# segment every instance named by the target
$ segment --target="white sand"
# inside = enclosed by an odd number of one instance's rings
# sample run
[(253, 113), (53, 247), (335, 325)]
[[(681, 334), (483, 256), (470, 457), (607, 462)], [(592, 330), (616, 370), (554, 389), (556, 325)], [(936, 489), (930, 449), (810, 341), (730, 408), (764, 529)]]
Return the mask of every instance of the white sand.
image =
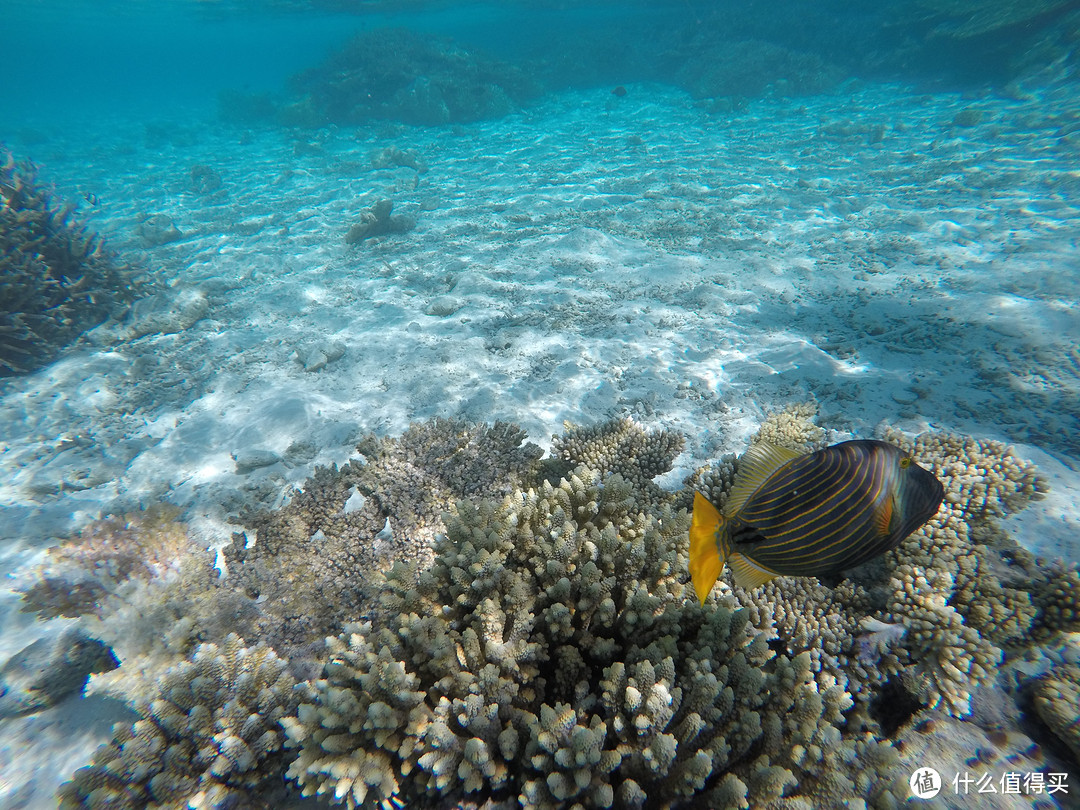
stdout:
[[(276, 505), (319, 464), (344, 461), (364, 431), (396, 434), (414, 420), (438, 416), (517, 421), (541, 445), (568, 420), (585, 424), (623, 413), (688, 435), (677, 476), (724, 452), (739, 451), (767, 409), (815, 396), (827, 428), (867, 436), (883, 418), (915, 431), (931, 427), (1026, 443), (1021, 453), (1052, 469), (1057, 492), (1080, 493), (1080, 322), (1077, 311), (1080, 186), (1074, 151), (1038, 102), (915, 95), (897, 86), (872, 86), (818, 98), (759, 102), (734, 118), (708, 115), (677, 90), (635, 85), (622, 100), (604, 90), (564, 94), (509, 119), (455, 128), (417, 130), (388, 124), (310, 133), (255, 131), (251, 144), (217, 124), (164, 122), (178, 135), (171, 146), (145, 147), (142, 123), (120, 119), (80, 125), (26, 150), (65, 194), (93, 191), (101, 201), (88, 215), (113, 247), (164, 283), (166, 300), (206, 299), (207, 316), (181, 332), (78, 347), (38, 374), (0, 382), (0, 568), (19, 575), (43, 547), (95, 517), (165, 500), (183, 506), (197, 536), (209, 545), (229, 537), (228, 517), (244, 505)], [(1080, 511), (1075, 497), (1057, 497), (1031, 506), (1012, 526), (1041, 554), (1076, 556)], [(415, 231), (347, 246), (342, 238), (361, 210), (382, 196), (418, 221)], [(9, 593), (1, 602), (0, 658), (15, 652), (41, 632)], [(155, 213), (170, 216), (185, 237), (164, 247), (146, 248), (135, 233), (140, 220)], [(371, 169), (369, 151), (388, 145), (417, 149), (430, 169)], [(190, 168), (211, 165), (225, 180), (221, 192), (201, 196), (190, 189)], [(345, 355), (310, 373), (294, 357), (338, 342)], [(239, 475), (232, 455), (271, 450), (283, 461)], [(953, 115), (968, 105), (985, 111), (978, 127), (954, 128)], [(4, 771), (0, 805), (26, 780)], [(87, 748), (76, 745), (69, 758), (78, 765)]]

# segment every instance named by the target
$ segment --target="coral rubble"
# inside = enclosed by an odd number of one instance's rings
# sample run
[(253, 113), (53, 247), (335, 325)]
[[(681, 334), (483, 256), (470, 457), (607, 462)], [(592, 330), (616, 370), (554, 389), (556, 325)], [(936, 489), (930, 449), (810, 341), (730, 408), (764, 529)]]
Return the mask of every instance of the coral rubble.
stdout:
[(86, 330), (98, 324), (134, 297), (133, 274), (130, 268), (117, 262), (104, 246), (103, 240), (76, 217), (74, 205), (60, 202), (38, 178), (36, 168), (27, 161), (17, 162), (12, 154), (0, 147), (0, 377), (28, 373), (52, 362), (61, 350)]
[(351, 226), (345, 236), (345, 243), (350, 245), (362, 242), (365, 238), (388, 234), (409, 232), (415, 225), (415, 221), (410, 217), (400, 215), (396, 216), (392, 215), (393, 203), (390, 199), (381, 199), (361, 212), (360, 219)]

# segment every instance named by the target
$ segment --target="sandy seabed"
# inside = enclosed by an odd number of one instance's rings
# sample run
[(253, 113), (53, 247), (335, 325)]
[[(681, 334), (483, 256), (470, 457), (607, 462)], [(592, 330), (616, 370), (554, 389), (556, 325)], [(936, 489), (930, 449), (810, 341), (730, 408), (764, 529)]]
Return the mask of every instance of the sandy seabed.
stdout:
[[(277, 505), (320, 464), (345, 461), (364, 432), (399, 434), (411, 421), (441, 416), (518, 422), (541, 445), (567, 421), (588, 424), (619, 414), (684, 432), (689, 443), (668, 483), (722, 453), (740, 451), (766, 411), (813, 397), (835, 438), (870, 435), (882, 419), (912, 431), (943, 429), (1010, 441), (1048, 475), (1053, 492), (1008, 523), (1018, 539), (1041, 554), (1080, 559), (1080, 205), (1079, 140), (1061, 127), (1080, 105), (1080, 94), (1063, 91), (1015, 98), (917, 94), (899, 85), (853, 85), (823, 97), (758, 101), (736, 115), (711, 115), (678, 90), (634, 85), (622, 99), (601, 90), (560, 94), (502, 121), (420, 130), (388, 124), (317, 131), (239, 130), (187, 118), (149, 122), (107, 118), (60, 129), (36, 128), (47, 137), (31, 147), (9, 142), (67, 197), (97, 196), (82, 212), (125, 259), (149, 272), (159, 291), (130, 314), (133, 322), (156, 316), (166, 329), (133, 338), (126, 324), (106, 324), (41, 372), (0, 382), (0, 566), (16, 586), (47, 546), (96, 517), (166, 501), (182, 506), (198, 541), (221, 544), (237, 527), (227, 521), (241, 507)], [(91, 699), (0, 724), (0, 795), (35, 808), (107, 736), (110, 710)], [(343, 237), (365, 208), (384, 197), (417, 224), (412, 231), (347, 245)], [(0, 598), (0, 659), (61, 626), (19, 614), (17, 593)], [(371, 153), (390, 146), (415, 151), (427, 169), (372, 167)], [(150, 248), (139, 227), (150, 216), (168, 217), (183, 235), (176, 241)], [(196, 192), (190, 171), (201, 164), (222, 176), (220, 190)]]

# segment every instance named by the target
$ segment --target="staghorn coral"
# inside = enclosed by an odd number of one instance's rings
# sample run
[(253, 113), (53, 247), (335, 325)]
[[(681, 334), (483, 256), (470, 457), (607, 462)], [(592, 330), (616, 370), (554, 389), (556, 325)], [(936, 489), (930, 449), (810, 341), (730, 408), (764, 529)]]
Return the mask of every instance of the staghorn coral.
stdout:
[[(1047, 486), (1032, 464), (1020, 460), (1006, 444), (944, 434), (928, 434), (912, 439), (887, 426), (878, 435), (906, 449), (942, 479), (947, 497), (937, 516), (883, 558), (846, 573), (846, 579), (829, 587), (811, 578), (782, 577), (750, 592), (729, 583), (717, 598), (725, 605), (748, 609), (752, 624), (788, 655), (809, 652), (816, 679), (833, 678), (860, 701), (871, 699), (894, 674), (916, 700), (961, 716), (969, 714), (971, 693), (980, 685), (992, 683), (1004, 650), (1030, 646), (1034, 641), (1077, 626), (1077, 574), (1031, 558), (1000, 530), (999, 519), (1041, 496)], [(753, 440), (764, 440), (794, 448), (813, 449), (825, 436), (812, 422), (816, 408), (807, 403), (793, 405), (769, 416)], [(691, 476), (686, 482), (722, 507), (738, 470), (738, 459), (729, 456)]]
[(928, 577), (917, 567), (900, 565), (890, 583), (894, 592), (887, 621), (903, 624), (907, 629), (904, 639), (904, 646), (917, 666), (907, 673), (909, 687), (921, 701), (932, 708), (941, 705), (952, 715), (959, 717), (969, 714), (971, 693), (976, 685), (991, 680), (1002, 657), (1002, 651), (983, 638), (976, 629), (965, 624), (962, 614), (946, 602), (952, 585), (949, 574), (941, 573)]
[(1026, 585), (1031, 591), (1032, 603), (1037, 612), (1032, 622), (1032, 631), (1037, 638), (1045, 639), (1059, 632), (1080, 632), (1080, 570), (1075, 563), (1069, 566), (1059, 561), (1050, 561), (1034, 558), (1034, 571), (1030, 567), (1031, 576)]
[(816, 403), (808, 401), (799, 403), (792, 403), (774, 412), (768, 414), (751, 441), (754, 442), (765, 441), (781, 447), (807, 451), (817, 450), (825, 446), (825, 431), (814, 423), (818, 410)]
[[(721, 584), (702, 609), (689, 591), (685, 542), (690, 489), (666, 494), (651, 478), (669, 467), (680, 437), (648, 434), (622, 420), (555, 438), (558, 459), (542, 465), (517, 428), (441, 421), (415, 426), (400, 439), (367, 438), (358, 446), (364, 457), (338, 469), (320, 469), (286, 508), (247, 519), (254, 543), (241, 534), (224, 554), (229, 576), (217, 579), (206, 553), (193, 554), (148, 581), (133, 574), (111, 593), (96, 620), (125, 665), (93, 680), (141, 707), (151, 704), (167, 664), (191, 657), (200, 636), (222, 646), (229, 627), (273, 645), (294, 675), (310, 673), (315, 639), (327, 633), (323, 673), (283, 722), (293, 750), (288, 773), (304, 790), (352, 806), (454, 802), (462, 795), (532, 808), (694, 806), (804, 808), (899, 804), (907, 798), (906, 775), (897, 788), (897, 755), (872, 704), (902, 689), (914, 703), (965, 716), (1001, 658), (1076, 626), (1078, 575), (1027, 555), (1001, 531), (997, 518), (1042, 491), (1037, 474), (1000, 445), (932, 435), (914, 440), (957, 498), (889, 557), (851, 571), (838, 584), (785, 576), (751, 592)], [(760, 433), (821, 441), (805, 405), (772, 415)], [(739, 466), (730, 456), (689, 478), (721, 505)], [(575, 458), (564, 447), (593, 454), (604, 473), (578, 467), (556, 482), (549, 475)], [(258, 770), (280, 774), (279, 759)]]
[(242, 518), (251, 535), (239, 532), (223, 553), (228, 572), (228, 587), (260, 602), (259, 636), (284, 655), (310, 651), (309, 647), (373, 610), (369, 597), (376, 573), (390, 568), (394, 561), (415, 562), (419, 570), (429, 566), (433, 557), (431, 542), (444, 528), (441, 514), (460, 498), (482, 494), (503, 495), (533, 469), (541, 452), (536, 445), (524, 442), (524, 433), (515, 425), (498, 422), (491, 426), (450, 419), (414, 424), (399, 438), (364, 437), (356, 448), (362, 457), (339, 468), (319, 468), (287, 506), (273, 513), (248, 514)]
[(119, 668), (93, 678), (87, 691), (96, 694), (106, 694), (131, 703), (144, 699), (156, 688), (155, 683), (165, 671), (186, 659), (202, 641), (221, 641), (234, 631), (255, 638), (264, 616), (256, 602), (221, 579), (212, 552), (196, 548), (164, 575), (146, 582), (134, 578), (122, 585), (103, 604), (103, 609), (93, 616), (83, 617), (82, 625), (109, 644), (123, 663)]
[(59, 792), (60, 808), (169, 808), (258, 807), (273, 806), (270, 796), (280, 789), (280, 775), (284, 767), (283, 735), (278, 722), (282, 716), (295, 710), (298, 700), (294, 679), (286, 670), (286, 663), (264, 645), (247, 647), (239, 636), (231, 633), (221, 645), (202, 643), (187, 661), (169, 669), (159, 680), (156, 695), (135, 704), (141, 718), (129, 726), (116, 727), (113, 739), (95, 752), (92, 764), (78, 770)]
[(27, 161), (16, 162), (12, 154), (0, 146), (0, 377), (28, 373), (49, 363), (82, 332), (102, 322), (121, 305), (132, 300), (137, 289), (130, 268), (117, 263), (104, 247), (102, 240), (75, 217), (75, 206), (56, 201), (49, 189), (39, 181), (35, 167)]
[(753, 626), (762, 630), (770, 641), (779, 640), (788, 654), (807, 653), (810, 657), (812, 670), (821, 683), (840, 681), (853, 693), (858, 693), (866, 686), (876, 686), (881, 680), (881, 655), (889, 655), (886, 648), (867, 661), (863, 645), (855, 641), (862, 631), (860, 620), (875, 609), (874, 600), (865, 587), (848, 579), (831, 589), (812, 577), (780, 577), (757, 589), (749, 590), (733, 585), (729, 593), (720, 599), (724, 604), (745, 609)]
[(680, 433), (664, 430), (647, 432), (630, 418), (611, 419), (590, 427), (576, 427), (566, 423), (564, 433), (552, 438), (551, 454), (566, 464), (556, 471), (561, 475), (579, 465), (587, 466), (602, 476), (616, 473), (633, 486), (636, 494), (656, 505), (671, 501), (671, 495), (654, 483), (653, 479), (671, 470), (675, 459), (685, 446), (685, 439)]
[(894, 563), (888, 621), (908, 627), (903, 646), (910, 665), (902, 674), (911, 691), (932, 706), (940, 702), (956, 717), (969, 713), (971, 692), (978, 684), (992, 682), (1004, 648), (1021, 648), (1070, 624), (1055, 608), (1060, 602), (1076, 604), (1076, 592), (1066, 572), (1047, 566), (1017, 564), (1030, 556), (1000, 530), (998, 521), (1043, 495), (1047, 485), (1033, 465), (1018, 458), (1012, 448), (1000, 442), (945, 434), (925, 434), (912, 440), (886, 426), (879, 431), (883, 438), (908, 450), (942, 480), (947, 494), (938, 515), (886, 556)]
[(108, 643), (125, 665), (94, 677), (88, 690), (94, 693), (105, 692), (127, 701), (138, 700), (154, 687), (154, 678), (189, 655), (201, 639), (222, 639), (232, 630), (253, 634), (259, 610), (251, 598), (223, 583), (215, 566), (215, 554), (189, 540), (187, 525), (179, 521), (180, 510), (172, 505), (161, 504), (120, 517), (112, 516), (94, 521), (67, 542), (48, 549), (45, 562), (33, 572), (37, 580), (22, 590), (23, 611), (37, 613), (40, 618), (66, 617), (79, 618), (84, 629)]
[[(381, 597), (390, 621), (383, 628), (366, 623), (330, 640), (325, 676), (314, 683), (316, 699), (282, 722), (299, 752), (289, 772), (307, 792), (334, 796), (350, 807), (368, 807), (462, 790), (497, 797), (514, 797), (525, 808), (663, 806), (691, 797), (745, 807), (778, 798), (804, 782), (811, 791), (833, 766), (825, 745), (853, 759), (856, 742), (842, 740), (843, 710), (852, 698), (835, 683), (821, 693), (812, 676), (809, 653), (793, 658), (775, 654), (743, 613), (685, 598), (685, 512), (644, 511), (632, 485), (616, 473), (604, 478), (580, 466), (568, 478), (497, 500), (462, 501), (438, 543), (434, 565), (417, 579), (406, 565), (393, 568)], [(796, 731), (807, 743), (796, 758), (785, 738)], [(797, 706), (795, 726), (785, 730), (783, 719)], [(764, 749), (781, 764), (771, 765), (756, 751)], [(862, 785), (873, 794), (881, 788), (876, 783)]]
[(1004, 517), (1021, 509), (1034, 499), (1040, 498), (1047, 489), (1047, 483), (1033, 464), (1016, 457), (1012, 447), (1000, 441), (985, 440), (945, 433), (928, 433), (912, 439), (895, 428), (883, 425), (877, 432), (879, 437), (908, 451), (925, 466), (929, 466), (946, 486), (945, 502), (959, 508), (963, 519), (969, 523)]

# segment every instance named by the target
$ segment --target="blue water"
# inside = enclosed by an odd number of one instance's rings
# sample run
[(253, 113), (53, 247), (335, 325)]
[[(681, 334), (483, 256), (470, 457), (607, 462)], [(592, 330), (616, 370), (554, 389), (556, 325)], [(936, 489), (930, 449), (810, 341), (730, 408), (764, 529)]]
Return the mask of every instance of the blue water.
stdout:
[(139, 111), (151, 115), (174, 109), (207, 106), (221, 89), (279, 90), (289, 75), (318, 60), (323, 52), (341, 40), (343, 28), (357, 25), (353, 18), (317, 15), (310, 19), (295, 14), (258, 16), (231, 14), (220, 17), (212, 13), (212, 6), (182, 2), (85, 4), (4, 2), (5, 52), (17, 80), (3, 82), (4, 117), (10, 126), (20, 116), (76, 119), (125, 111)]
[(958, 86), (1007, 79), (1007, 62), (1032, 34), (1025, 28), (1012, 27), (977, 40), (946, 40), (941, 47), (911, 47), (911, 39), (932, 29), (932, 22), (918, 23), (926, 8), (916, 6), (910, 22), (906, 4), (785, 2), (782, 12), (763, 4), (673, 0), (659, 3), (349, 4), (191, 2), (183, 0), (149, 3), (119, 0), (102, 3), (52, 1), (29, 3), (6, 0), (2, 5), (7, 78), (0, 90), (3, 120), (15, 125), (23, 117), (91, 116), (120, 109), (153, 112), (210, 105), (223, 89), (281, 92), (290, 76), (313, 65), (357, 31), (397, 26), (450, 37), (458, 42), (506, 58), (556, 62), (567, 48), (576, 48), (582, 69), (558, 71), (555, 86), (671, 78), (679, 49), (697, 35), (770, 43), (818, 55), (857, 76), (884, 75)]
[[(1003, 440), (1053, 473), (1053, 494), (1007, 531), (1034, 553), (1076, 563), (1080, 539), (1080, 58), (1076, 53), (1077, 2), (993, 6), (844, 0), (476, 3), (355, 1), (0, 2), (0, 146), (38, 165), (40, 181), (146, 283), (111, 318), (28, 373), (0, 376), (0, 575), (21, 586), (34, 580), (45, 549), (102, 518), (172, 504), (199, 552), (228, 543), (248, 510), (281, 508), (319, 467), (347, 463), (363, 435), (400, 436), (411, 423), (440, 417), (516, 422), (542, 446), (565, 427), (629, 415), (648, 427), (681, 431), (687, 443), (664, 487), (727, 453), (740, 453), (769, 411), (814, 399), (830, 440), (872, 436), (879, 423)], [(0, 809), (54, 807), (53, 792), (132, 711), (113, 698), (72, 695), (60, 706), (0, 721)], [(22, 612), (18, 592), (0, 591), (0, 662), (67, 627)], [(92, 625), (122, 652), (158, 632), (159, 613), (133, 610)], [(1076, 665), (1075, 639), (1053, 654)], [(148, 642), (158, 663), (181, 660)]]

